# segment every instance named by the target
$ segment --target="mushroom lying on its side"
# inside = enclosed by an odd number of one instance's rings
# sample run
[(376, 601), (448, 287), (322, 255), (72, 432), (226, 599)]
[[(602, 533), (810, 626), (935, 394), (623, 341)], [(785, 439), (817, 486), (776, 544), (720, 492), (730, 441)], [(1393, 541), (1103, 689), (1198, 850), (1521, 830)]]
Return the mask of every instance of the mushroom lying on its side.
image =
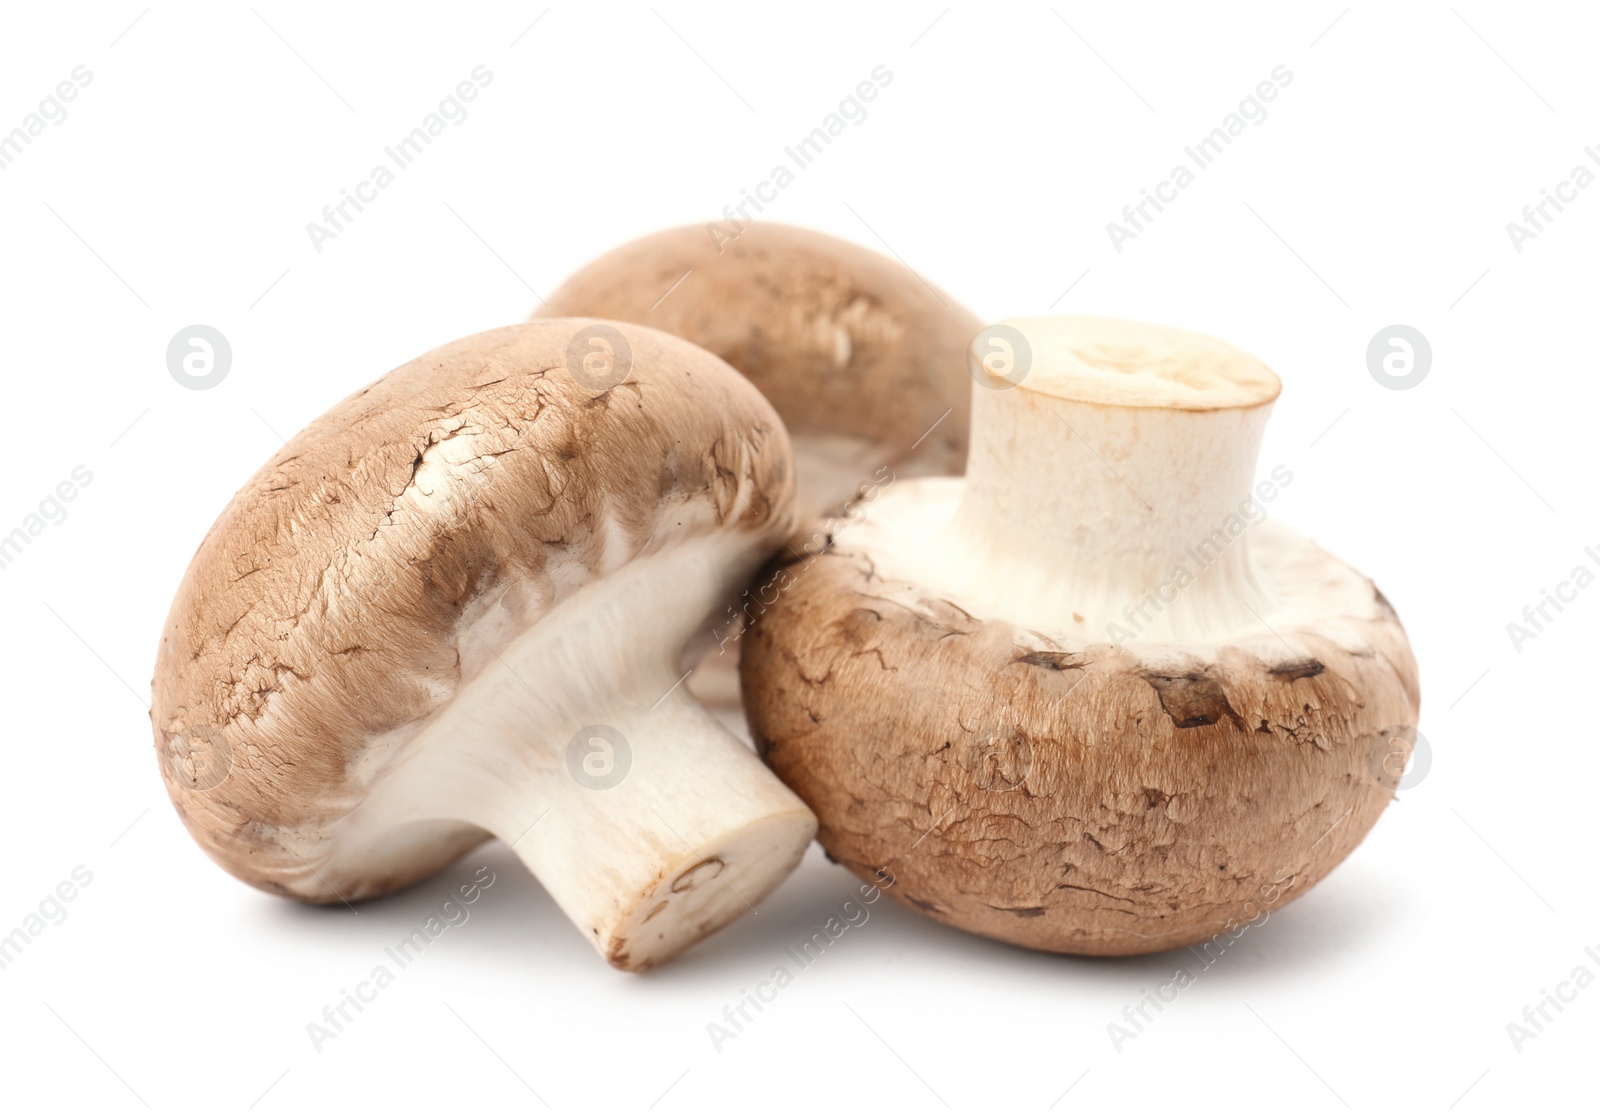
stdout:
[[(745, 380), (713, 355), (656, 330), (614, 323), (551, 319), (492, 331), (451, 343), (399, 368), (333, 408), (289, 442), (231, 501), (198, 549), (178, 591), (161, 641), (153, 687), (152, 726), (168, 789), (192, 836), (228, 871), (261, 888), (323, 904), (379, 896), (425, 878), (492, 834), (506, 841), (611, 965), (637, 971), (664, 960), (746, 911), (791, 871), (815, 832), (812, 814), (678, 685), (688, 642), (792, 526), (792, 457), (780, 420)], [(611, 337), (613, 367), (595, 369), (588, 340)]]
[(975, 343), (973, 438), (967, 478), (900, 482), (834, 538), (792, 543), (760, 578), (771, 604), (746, 636), (741, 675), (751, 730), (767, 762), (816, 811), (827, 852), (866, 879), (888, 867), (899, 881), (895, 896), (936, 919), (998, 939), (1049, 951), (1110, 955), (1152, 952), (1194, 943), (1258, 918), (1308, 889), (1356, 847), (1388, 802), (1416, 732), (1418, 669), (1396, 615), (1370, 581), (1301, 537), (1260, 517), (1275, 482), (1254, 482), (1258, 446), (1279, 382), (1261, 362), (1224, 343), (1173, 329), (1089, 318), (1017, 320), (984, 332)]

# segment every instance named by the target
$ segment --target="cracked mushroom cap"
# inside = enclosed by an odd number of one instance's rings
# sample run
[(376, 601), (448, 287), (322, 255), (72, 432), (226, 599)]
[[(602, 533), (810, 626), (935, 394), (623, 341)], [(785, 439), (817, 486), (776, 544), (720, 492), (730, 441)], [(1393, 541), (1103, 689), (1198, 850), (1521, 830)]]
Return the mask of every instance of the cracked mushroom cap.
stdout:
[(771, 402), (792, 435), (797, 459), (798, 506), (802, 516), (820, 514), (851, 498), (885, 466), (899, 476), (960, 473), (966, 456), (970, 380), (966, 364), (966, 348), (981, 324), (972, 314), (903, 265), (857, 245), (812, 230), (763, 222), (744, 226), (715, 223), (669, 229), (632, 241), (592, 261), (560, 285), (537, 316), (594, 315), (649, 325), (693, 341), (742, 371)]
[[(509, 843), (588, 938), (616, 965), (637, 970), (665, 958), (742, 912), (794, 866), (815, 828), (808, 811), (674, 683), (694, 636), (792, 525), (792, 463), (783, 425), (753, 387), (717, 358), (679, 339), (641, 326), (553, 318), (499, 329), (453, 342), (400, 367), (334, 407), (289, 442), (237, 493), (201, 543), (178, 590), (159, 646), (151, 716), (165, 784), (190, 834), (226, 870), (259, 888), (318, 903), (382, 896), (426, 878), (492, 834)], [(591, 360), (597, 336), (613, 363), (602, 369)]]
[(865, 880), (892, 871), (902, 903), (955, 927), (1038, 950), (1096, 955), (1142, 954), (1197, 943), (1258, 919), (1307, 890), (1355, 848), (1389, 802), (1415, 736), (1419, 701), (1417, 667), (1394, 610), (1368, 579), (1264, 514), (1294, 477), (1284, 465), (1256, 481), (1256, 451), (1279, 382), (1260, 361), (1224, 343), (1175, 329), (1101, 319), (1055, 318), (1006, 323), (1031, 365), (976, 385), (969, 476), (899, 481), (872, 496), (852, 523), (796, 538), (757, 579), (764, 610), (745, 637), (741, 676), (752, 734), (767, 763), (817, 812), (824, 849)]

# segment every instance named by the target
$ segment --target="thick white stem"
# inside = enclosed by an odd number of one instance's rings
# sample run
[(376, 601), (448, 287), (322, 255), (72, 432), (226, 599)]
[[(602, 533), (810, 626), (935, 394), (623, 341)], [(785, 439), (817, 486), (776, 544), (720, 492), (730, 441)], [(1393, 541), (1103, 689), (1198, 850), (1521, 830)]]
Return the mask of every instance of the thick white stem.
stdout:
[(815, 830), (811, 814), (753, 754), (680, 687), (654, 707), (618, 708), (604, 724), (580, 728), (560, 758), (565, 771), (550, 773), (548, 759), (529, 755), (527, 764), (507, 765), (498, 792), (480, 805), (479, 822), (511, 846), (565, 912), (612, 964), (627, 969), (646, 969), (748, 911), (794, 868)]
[(1265, 517), (1253, 472), (1278, 380), (1261, 362), (1222, 342), (1178, 330), (1106, 319), (1047, 318), (1015, 320), (982, 332), (974, 342), (975, 388), (967, 478), (911, 482), (889, 491), (855, 540), (873, 555), (879, 574), (947, 591), (973, 613), (1091, 643), (1150, 642), (1211, 645), (1227, 634), (1262, 630), (1275, 606), (1274, 591), (1252, 561), (1248, 528)]
[(1244, 626), (1269, 605), (1252, 572), (1244, 526), (1260, 518), (1259, 503), (1252, 498), (1256, 460), (1270, 405), (1202, 411), (1082, 402), (1036, 390), (1026, 382), (1005, 392), (975, 386), (973, 427), (966, 488), (954, 523), (958, 532), (978, 544), (985, 598), (1003, 615), (1020, 610), (1057, 630), (1094, 637), (1181, 640)]

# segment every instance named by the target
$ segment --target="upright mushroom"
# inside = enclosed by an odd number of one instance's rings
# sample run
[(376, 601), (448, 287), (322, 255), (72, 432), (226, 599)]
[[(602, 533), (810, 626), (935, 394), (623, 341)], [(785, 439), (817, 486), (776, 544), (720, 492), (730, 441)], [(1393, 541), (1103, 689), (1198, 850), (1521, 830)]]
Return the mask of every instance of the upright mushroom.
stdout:
[(815, 830), (812, 814), (676, 683), (707, 619), (792, 526), (792, 462), (782, 423), (748, 382), (710, 353), (650, 328), (581, 320), (545, 320), (473, 335), (422, 356), (340, 403), (285, 445), (232, 500), (199, 547), (176, 595), (159, 649), (153, 688), (152, 726), (168, 789), (192, 836), (225, 868), (254, 886), (322, 904), (382, 895), (428, 877), (491, 834), (505, 840), (612, 965), (638, 971), (666, 959), (746, 911), (794, 868)]
[(848, 531), (782, 552), (763, 577), (773, 602), (746, 637), (741, 675), (752, 732), (769, 765), (818, 813), (823, 847), (864, 878), (890, 867), (902, 902), (957, 927), (1038, 949), (1111, 956), (1189, 945), (1258, 918), (1308, 889), (1357, 845), (1393, 795), (1393, 768), (1414, 741), (1419, 699), (1416, 665), (1395, 612), (1369, 580), (1260, 511), (1290, 472), (1256, 483), (1257, 448), (1280, 382), (1260, 361), (1225, 343), (1174, 329), (1092, 318), (1019, 319), (984, 331), (974, 343), (973, 440), (966, 479), (904, 481), (883, 494)]

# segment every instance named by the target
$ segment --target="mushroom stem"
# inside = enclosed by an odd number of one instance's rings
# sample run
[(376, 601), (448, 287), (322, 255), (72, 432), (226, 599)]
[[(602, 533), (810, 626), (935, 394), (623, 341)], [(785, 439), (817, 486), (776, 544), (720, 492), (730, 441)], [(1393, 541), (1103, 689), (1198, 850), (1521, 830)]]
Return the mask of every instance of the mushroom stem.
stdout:
[[(1034, 321), (1020, 322), (1032, 347), (1032, 372), (1015, 388), (994, 377), (974, 386), (973, 421), (966, 487), (952, 526), (975, 552), (979, 603), (999, 615), (1026, 616), (1031, 625), (1117, 643), (1127, 640), (1214, 641), (1218, 633), (1254, 626), (1270, 609), (1269, 595), (1251, 564), (1246, 527), (1264, 515), (1252, 494), (1257, 455), (1275, 390), (1263, 402), (1235, 389), (1227, 362), (1254, 360), (1207, 337), (1098, 320), (1089, 339)], [(1199, 384), (1175, 406), (1165, 391), (1193, 371)]]
[[(613, 713), (608, 724), (582, 727), (560, 757), (549, 757), (547, 742), (523, 754), (528, 762), (506, 772), (501, 794), (485, 806), (480, 822), (512, 848), (564, 911), (614, 967), (645, 970), (748, 911), (793, 869), (815, 831), (814, 819), (801, 802), (773, 778), (752, 751), (679, 687), (653, 707), (643, 704)], [(551, 759), (570, 771), (549, 773)]]

